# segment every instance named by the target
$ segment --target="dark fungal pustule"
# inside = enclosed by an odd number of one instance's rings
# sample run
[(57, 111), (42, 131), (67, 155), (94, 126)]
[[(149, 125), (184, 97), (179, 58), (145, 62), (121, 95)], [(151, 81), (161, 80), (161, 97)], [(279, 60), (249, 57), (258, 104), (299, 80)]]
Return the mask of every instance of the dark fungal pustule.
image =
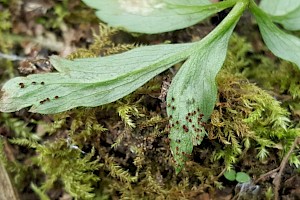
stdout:
[(42, 81), (41, 84), (42, 85), (46, 84)]
[(182, 127), (186, 133), (187, 132), (189, 131), (189, 130), (187, 126), (185, 125), (183, 125)]
[(53, 97), (56, 99), (57, 99), (60, 97), (58, 96)]
[(174, 96), (173, 98), (172, 96), (171, 101), (174, 102), (175, 100)]
[(45, 99), (40, 101), (40, 104), (44, 104), (46, 102), (50, 102), (50, 99), (48, 98)]
[(34, 81), (31, 83), (34, 85), (36, 85), (36, 82)]
[(20, 88), (24, 88), (25, 86), (25, 84), (23, 83), (19, 83)]

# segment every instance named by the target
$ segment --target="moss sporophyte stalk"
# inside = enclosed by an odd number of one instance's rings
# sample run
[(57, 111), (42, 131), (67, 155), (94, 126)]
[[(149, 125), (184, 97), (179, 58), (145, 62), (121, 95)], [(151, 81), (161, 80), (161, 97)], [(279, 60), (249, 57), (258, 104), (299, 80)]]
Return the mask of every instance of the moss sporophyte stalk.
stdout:
[[(132, 32), (147, 33), (158, 33), (180, 29), (193, 25), (214, 14), (228, 8), (233, 7), (227, 16), (216, 28), (200, 41), (181, 44), (163, 44), (138, 47), (122, 53), (100, 57), (90, 52), (87, 56), (93, 58), (83, 58), (70, 60), (53, 55), (49, 60), (57, 72), (41, 74), (33, 74), (26, 77), (17, 77), (10, 80), (2, 87), (2, 94), (0, 104), (0, 111), (5, 112), (13, 112), (29, 106), (31, 112), (50, 114), (62, 112), (78, 107), (95, 107), (116, 101), (135, 91), (154, 77), (178, 63), (184, 62), (173, 79), (167, 93), (167, 114), (169, 118), (170, 135), (169, 133), (170, 145), (177, 174), (183, 167), (195, 145), (199, 145), (206, 135), (206, 124), (213, 112), (217, 97), (217, 89), (215, 79), (225, 60), (229, 40), (235, 26), (245, 9), (249, 8), (250, 12), (254, 15), (263, 38), (268, 48), (276, 55), (300, 66), (300, 39), (281, 30), (272, 22), (273, 18), (256, 5), (253, 0), (230, 0), (212, 4), (209, 0), (191, 1), (163, 0), (157, 6), (156, 1), (145, 1), (137, 8), (129, 10), (125, 7), (124, 1), (114, 0), (104, 0), (100, 1), (84, 0), (87, 5), (97, 9), (96, 15), (111, 26), (116, 26)], [(113, 47), (112, 54), (122, 51), (127, 48)], [(277, 1), (278, 5), (282, 1)], [(129, 120), (127, 124), (132, 124)]]

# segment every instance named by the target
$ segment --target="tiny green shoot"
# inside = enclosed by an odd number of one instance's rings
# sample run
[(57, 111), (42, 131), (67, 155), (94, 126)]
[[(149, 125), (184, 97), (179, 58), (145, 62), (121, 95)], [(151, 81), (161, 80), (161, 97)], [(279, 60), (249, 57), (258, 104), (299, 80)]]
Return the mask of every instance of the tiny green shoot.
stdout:
[(250, 176), (247, 173), (243, 172), (237, 172), (234, 170), (229, 170), (224, 173), (224, 176), (227, 180), (232, 181), (236, 181), (240, 183), (244, 183), (252, 181), (251, 180)]

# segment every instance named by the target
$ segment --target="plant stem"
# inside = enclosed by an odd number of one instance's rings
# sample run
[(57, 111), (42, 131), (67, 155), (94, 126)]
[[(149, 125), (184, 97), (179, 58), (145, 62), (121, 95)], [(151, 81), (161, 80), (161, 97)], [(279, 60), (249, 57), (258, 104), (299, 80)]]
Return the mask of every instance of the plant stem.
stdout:
[(254, 0), (250, 0), (249, 7), (250, 10), (255, 17), (257, 22), (258, 20), (257, 18), (259, 18), (259, 20), (264, 21), (264, 22), (268, 24), (272, 24), (273, 22), (273, 20), (270, 15), (265, 12), (265, 11), (258, 7), (256, 3), (255, 4)]
[(200, 6), (199, 12), (201, 10), (218, 10), (218, 12), (230, 7), (234, 6), (237, 2), (239, 0), (227, 0), (229, 1), (224, 1), (220, 2), (207, 5), (203, 6), (204, 5)]
[(237, 3), (238, 0), (228, 0), (226, 1), (222, 1), (214, 4), (208, 5), (211, 7), (216, 6), (214, 7), (223, 8), (222, 10), (233, 6)]
[(171, 4), (173, 8), (178, 8), (176, 7), (185, 8), (192, 8), (196, 10), (198, 9), (199, 11), (202, 10), (217, 10), (215, 9), (222, 10), (233, 6), (240, 0), (226, 0), (228, 1), (223, 1), (215, 3), (213, 3), (202, 5), (192, 5), (178, 4), (176, 3), (175, 5)]
[(222, 22), (210, 33), (202, 40), (198, 42), (201, 43), (202, 43), (202, 45), (199, 46), (203, 47), (203, 43), (210, 43), (214, 40), (218, 39), (218, 38), (223, 36), (230, 27), (234, 24), (236, 24), (242, 14), (248, 5), (249, 4), (249, 0), (232, 0), (228, 1), (225, 2), (228, 2), (233, 3), (233, 2), (237, 3), (235, 5), (230, 12)]
[(251, 11), (254, 15), (267, 17), (267, 19), (269, 15), (265, 13), (262, 9), (259, 8), (253, 0), (250, 0), (249, 7)]

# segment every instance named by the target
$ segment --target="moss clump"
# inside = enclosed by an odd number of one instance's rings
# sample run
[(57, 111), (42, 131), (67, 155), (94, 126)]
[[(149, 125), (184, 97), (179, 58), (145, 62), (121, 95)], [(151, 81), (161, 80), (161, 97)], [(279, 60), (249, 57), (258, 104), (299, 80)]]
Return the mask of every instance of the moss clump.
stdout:
[(28, 146), (35, 149), (38, 156), (31, 158), (33, 163), (40, 167), (41, 170), (47, 177), (45, 181), (41, 186), (42, 191), (45, 191), (54, 188), (58, 186), (60, 181), (65, 190), (71, 195), (76, 198), (88, 199), (92, 199), (95, 195), (92, 193), (89, 193), (93, 191), (92, 184), (99, 181), (99, 177), (95, 174), (93, 172), (101, 167), (101, 165), (96, 158), (91, 161), (91, 160), (95, 153), (93, 148), (90, 153), (82, 157), (81, 153), (83, 152), (77, 150), (74, 145), (68, 146), (65, 140), (57, 140), (53, 142), (48, 142), (43, 144), (39, 144), (33, 141), (25, 139), (12, 139), (11, 141), (12, 143), (24, 146)]
[(229, 70), (232, 73), (241, 74), (252, 82), (254, 82), (260, 87), (268, 91), (278, 100), (282, 102), (284, 107), (288, 108), (292, 112), (298, 112), (299, 108), (298, 106), (300, 97), (300, 86), (299, 79), (300, 73), (298, 68), (294, 64), (280, 59), (271, 55), (269, 51), (264, 48), (257, 52), (254, 51), (250, 43), (246, 42), (245, 38), (238, 37), (237, 35), (233, 35), (229, 48), (230, 50), (228, 53), (228, 58), (225, 63), (225, 68)]
[[(286, 109), (281, 107), (279, 102), (274, 99), (270, 94), (255, 85), (250, 83), (244, 78), (239, 78), (223, 71), (218, 78), (219, 88), (219, 101), (211, 117), (211, 125), (209, 129), (209, 139), (216, 139), (224, 145), (222, 149), (217, 150), (213, 153), (215, 159), (224, 159), (226, 166), (230, 168), (232, 164), (237, 162), (250, 149), (255, 149), (255, 155), (260, 161), (265, 161), (270, 154), (269, 150), (274, 150), (273, 154), (279, 149), (283, 150), (288, 149), (299, 133), (297, 129), (288, 128), (290, 124), (289, 113)], [(285, 151), (278, 151), (280, 157)], [(300, 163), (298, 159), (294, 164)]]

